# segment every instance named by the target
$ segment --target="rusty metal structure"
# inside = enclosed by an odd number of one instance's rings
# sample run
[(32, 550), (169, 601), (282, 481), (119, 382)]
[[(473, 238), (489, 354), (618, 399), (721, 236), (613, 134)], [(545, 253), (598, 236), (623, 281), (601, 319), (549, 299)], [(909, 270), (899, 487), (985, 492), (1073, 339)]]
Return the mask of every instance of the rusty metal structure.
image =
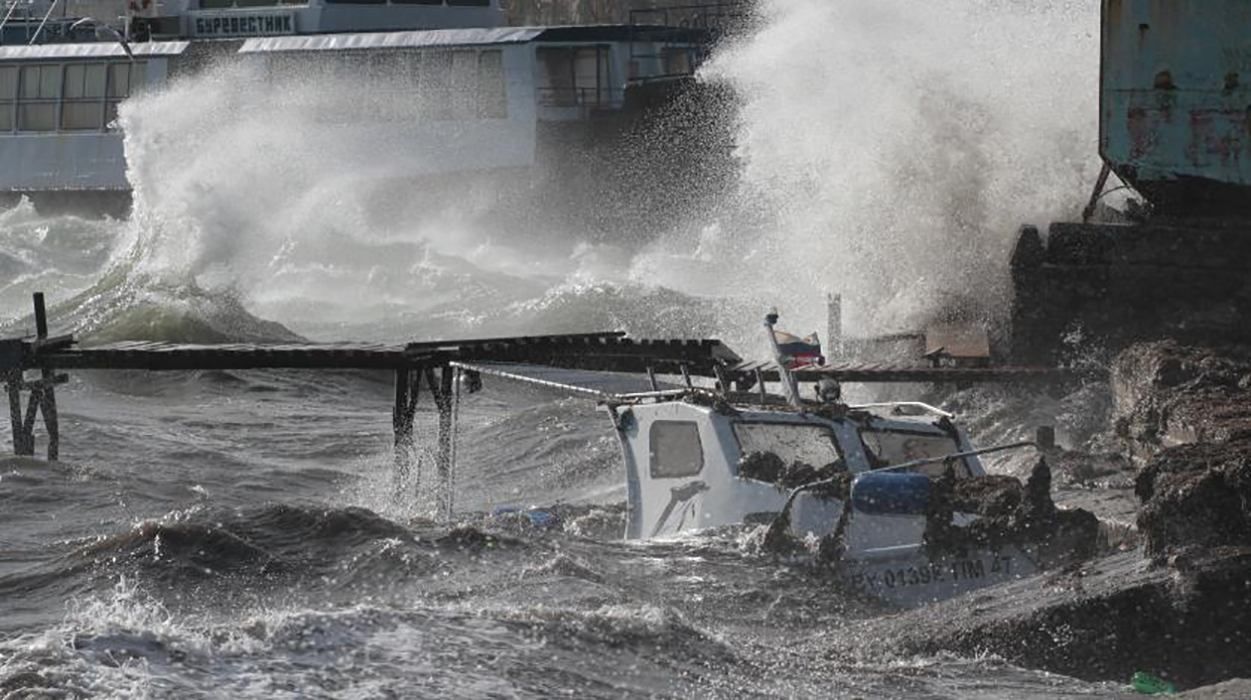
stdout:
[(1251, 32), (1251, 3), (1246, 0), (1104, 0), (1102, 8), (1100, 99), (1100, 155), (1116, 175), (1140, 192), (1160, 214), (1251, 214)]
[[(1136, 341), (1170, 338), (1195, 342), (1251, 342), (1251, 0), (1102, 0), (1099, 154), (1105, 163), (1080, 223), (1058, 222), (1045, 231), (1027, 225), (1021, 230), (1011, 262), (1015, 295), (1012, 316), (1012, 355), (1015, 362), (1051, 362), (1094, 350), (1106, 357)], [(1098, 222), (1098, 204), (1112, 172), (1146, 201)]]

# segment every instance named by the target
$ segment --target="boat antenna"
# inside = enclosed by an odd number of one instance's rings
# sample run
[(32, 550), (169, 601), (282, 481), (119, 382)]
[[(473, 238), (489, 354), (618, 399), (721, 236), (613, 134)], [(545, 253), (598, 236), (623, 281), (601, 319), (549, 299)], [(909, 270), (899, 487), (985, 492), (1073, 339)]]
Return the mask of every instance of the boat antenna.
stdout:
[(782, 352), (775, 334), (775, 326), (780, 316), (775, 306), (768, 313), (765, 317), (764, 325), (778, 370), (780, 381), (789, 404), (802, 411), (803, 406), (800, 397), (797, 383), (788, 366), (788, 358)]

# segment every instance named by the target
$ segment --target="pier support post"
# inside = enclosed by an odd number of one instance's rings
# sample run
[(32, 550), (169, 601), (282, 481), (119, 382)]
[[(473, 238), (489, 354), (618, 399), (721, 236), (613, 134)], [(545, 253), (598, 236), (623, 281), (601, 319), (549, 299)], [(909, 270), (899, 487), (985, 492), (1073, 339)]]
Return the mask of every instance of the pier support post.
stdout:
[(412, 424), (408, 414), (410, 399), (409, 369), (402, 368), (395, 371), (394, 390), (395, 394), (392, 415), (394, 446), (393, 487), (393, 498), (398, 504), (409, 489), (412, 468)]
[[(32, 381), (25, 381), (23, 370), (9, 370), (5, 378), (6, 389), (8, 394), (13, 438), (14, 454), (20, 456), (35, 456), (34, 428), (39, 415), (43, 414), (45, 428), (48, 435), (47, 460), (53, 461), (59, 460), (59, 421), (55, 396), (55, 385), (67, 381), (65, 375), (57, 375), (50, 369), (44, 369), (42, 378)], [(30, 394), (26, 407), (23, 412), (21, 391), (28, 390)]]
[(437, 508), (440, 517), (445, 520), (451, 520), (453, 505), (452, 462), (453, 396), (452, 398), (454, 371), (452, 367), (446, 365), (441, 368), (439, 386), (434, 396), (438, 412), (438, 421), (436, 467), (438, 481)]
[(415, 495), (419, 488), (420, 474), (419, 469), (414, 476), (415, 449), (414, 422), (420, 390), (421, 368), (410, 369), (401, 368), (396, 370), (395, 383), (395, 400), (393, 408), (394, 455), (393, 486), (393, 495), (397, 503), (407, 495)]
[[(33, 342), (23, 338), (0, 341), (0, 372), (8, 395), (14, 451), (17, 456), (33, 456), (35, 452), (34, 427), (41, 412), (48, 435), (47, 459), (54, 462), (59, 458), (59, 420), (56, 403), (55, 385), (67, 381), (66, 375), (57, 375), (53, 369), (40, 361), (40, 352), (72, 344), (72, 336), (49, 338), (45, 301), (42, 293), (36, 292), (33, 297), (36, 338)], [(37, 380), (26, 381), (25, 370), (36, 362), (42, 376)], [(22, 390), (31, 392), (24, 412), (22, 405)]]
[(13, 447), (14, 454), (18, 456), (33, 455), (34, 450), (33, 440), (25, 428), (21, 398), (21, 391), (23, 384), (23, 372), (19, 369), (8, 370), (5, 376), (5, 380), (9, 401)]
[[(59, 457), (59, 420), (56, 403), (55, 386), (58, 382), (53, 370), (46, 366), (41, 369), (41, 381), (38, 389), (32, 389), (31, 401), (33, 405), (38, 397), (38, 405), (43, 414), (48, 437), (47, 460), (56, 462)], [(48, 341), (48, 327), (44, 294), (40, 291), (33, 294), (34, 311), (37, 334), (37, 342), (41, 345)], [(30, 447), (33, 454), (33, 435)]]

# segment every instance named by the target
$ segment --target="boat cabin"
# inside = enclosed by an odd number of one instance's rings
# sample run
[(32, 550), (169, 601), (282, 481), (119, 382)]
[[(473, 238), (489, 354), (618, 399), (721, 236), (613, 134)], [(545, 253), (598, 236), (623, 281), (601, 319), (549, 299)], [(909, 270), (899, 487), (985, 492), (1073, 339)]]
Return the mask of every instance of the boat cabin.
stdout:
[[(732, 407), (685, 401), (667, 401), (623, 407), (617, 411), (618, 434), (622, 443), (631, 508), (627, 531), (627, 538), (652, 538), (723, 525), (771, 521), (782, 509), (791, 488), (798, 487), (808, 471), (809, 481), (844, 474), (854, 482), (861, 475), (891, 472), (893, 467), (923, 461), (900, 472), (938, 477), (946, 468), (941, 457), (973, 451), (966, 437), (945, 412), (922, 404), (894, 404), (850, 410), (843, 417), (753, 406)], [(801, 493), (794, 504), (791, 529), (799, 536), (821, 537), (831, 533), (844, 507), (839, 500)], [(919, 541), (920, 532), (909, 526), (889, 537), (869, 537), (871, 529), (859, 528), (861, 550)], [(955, 459), (957, 479), (983, 475), (984, 469), (975, 454)], [(924, 529), (924, 513), (898, 513), (917, 527)], [(762, 469), (750, 464), (765, 455), (776, 466)]]
[[(1036, 572), (1040, 567), (1039, 559), (1015, 543), (970, 546), (939, 554), (926, 542), (934, 515), (934, 478), (951, 474), (957, 481), (985, 476), (984, 469), (968, 439), (945, 412), (919, 403), (888, 404), (806, 412), (780, 407), (708, 401), (689, 393), (685, 399), (608, 405), (623, 449), (629, 506), (626, 537), (632, 539), (664, 538), (721, 526), (768, 525), (770, 535), (780, 523), (791, 539), (815, 548), (822, 542), (837, 542), (838, 571), (848, 587), (897, 606), (911, 606), (939, 600)], [(949, 522), (962, 528), (979, 519), (977, 514), (953, 512)]]

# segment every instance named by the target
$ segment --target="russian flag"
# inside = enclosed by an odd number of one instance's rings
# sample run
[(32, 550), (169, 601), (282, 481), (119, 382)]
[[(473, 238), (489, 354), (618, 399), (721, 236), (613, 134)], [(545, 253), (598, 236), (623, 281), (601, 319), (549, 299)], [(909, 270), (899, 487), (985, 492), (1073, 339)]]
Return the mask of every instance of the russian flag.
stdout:
[(799, 367), (824, 364), (819, 338), (815, 332), (803, 338), (775, 329), (774, 335), (780, 352), (786, 362), (788, 368), (793, 369)]

